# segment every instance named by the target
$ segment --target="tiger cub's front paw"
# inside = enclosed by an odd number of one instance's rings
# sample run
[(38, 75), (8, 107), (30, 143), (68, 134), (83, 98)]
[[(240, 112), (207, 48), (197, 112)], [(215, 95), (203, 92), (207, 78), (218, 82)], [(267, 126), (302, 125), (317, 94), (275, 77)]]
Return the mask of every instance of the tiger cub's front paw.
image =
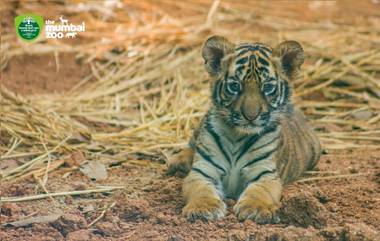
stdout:
[(170, 158), (167, 163), (167, 169), (166, 173), (169, 175), (173, 175), (177, 173), (177, 172), (183, 175), (186, 175), (190, 170), (192, 165), (193, 151), (189, 148), (187, 149), (183, 149), (182, 151), (175, 155)]
[(226, 211), (226, 206), (223, 201), (218, 198), (210, 197), (202, 197), (200, 198), (195, 198), (191, 200), (190, 201), (183, 209), (182, 211), (182, 215), (186, 217), (188, 221), (194, 221), (197, 219), (204, 220), (202, 221), (213, 220), (218, 219), (224, 216)]
[(280, 207), (278, 205), (274, 204), (272, 200), (256, 197), (257, 198), (249, 197), (242, 197), (236, 204), (233, 209), (239, 220), (243, 221), (247, 219), (250, 219), (260, 224), (273, 223), (278, 223), (280, 220), (276, 214), (276, 210)]

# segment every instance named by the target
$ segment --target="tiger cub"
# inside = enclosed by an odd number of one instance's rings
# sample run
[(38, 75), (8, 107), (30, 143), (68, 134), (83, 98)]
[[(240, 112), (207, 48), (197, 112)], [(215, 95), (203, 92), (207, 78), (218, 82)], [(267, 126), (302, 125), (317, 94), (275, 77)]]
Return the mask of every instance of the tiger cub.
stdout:
[(279, 206), (283, 185), (295, 180), (305, 171), (314, 167), (320, 156), (320, 145), (316, 136), (307, 124), (301, 112), (294, 108), (290, 100), (291, 92), (289, 82), (296, 77), (304, 59), (303, 49), (297, 41), (284, 41), (273, 49), (261, 43), (246, 43), (235, 45), (222, 36), (212, 36), (204, 43), (202, 51), (206, 69), (212, 79), (211, 86), (212, 105), (194, 133), (190, 143), (190, 148), (184, 150), (174, 159), (169, 162), (169, 172), (180, 170), (189, 172), (183, 183), (183, 194), (187, 204), (183, 209), (183, 215), (189, 220), (201, 219), (205, 220), (222, 218), (227, 210), (222, 199), (226, 197), (236, 199), (236, 204), (233, 209), (239, 220), (251, 219), (259, 223), (266, 223), (279, 221), (275, 214)]

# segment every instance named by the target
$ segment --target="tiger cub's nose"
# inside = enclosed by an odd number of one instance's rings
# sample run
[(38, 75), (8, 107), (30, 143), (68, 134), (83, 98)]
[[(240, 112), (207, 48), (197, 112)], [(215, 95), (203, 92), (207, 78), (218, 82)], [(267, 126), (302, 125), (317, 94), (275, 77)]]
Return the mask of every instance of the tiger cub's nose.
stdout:
[(257, 106), (243, 106), (242, 110), (241, 112), (245, 119), (251, 121), (255, 120), (258, 116), (260, 112), (261, 109), (260, 106), (256, 105)]

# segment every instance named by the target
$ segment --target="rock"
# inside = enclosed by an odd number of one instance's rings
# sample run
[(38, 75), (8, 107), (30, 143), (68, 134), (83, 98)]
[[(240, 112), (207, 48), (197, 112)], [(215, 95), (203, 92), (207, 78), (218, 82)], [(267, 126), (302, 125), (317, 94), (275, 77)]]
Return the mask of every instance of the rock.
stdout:
[(98, 161), (89, 161), (80, 166), (80, 170), (81, 172), (91, 179), (98, 180), (103, 180), (107, 179), (108, 175), (106, 167), (104, 164)]
[(65, 236), (69, 233), (77, 230), (86, 228), (87, 226), (87, 222), (84, 218), (81, 213), (68, 213), (63, 215), (57, 220), (52, 223), (52, 226), (62, 233)]

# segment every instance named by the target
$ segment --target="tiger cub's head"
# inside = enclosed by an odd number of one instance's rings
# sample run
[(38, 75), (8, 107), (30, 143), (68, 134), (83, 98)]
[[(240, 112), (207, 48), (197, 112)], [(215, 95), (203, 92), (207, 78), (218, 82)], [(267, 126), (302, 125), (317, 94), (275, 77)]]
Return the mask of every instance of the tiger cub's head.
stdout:
[(292, 106), (290, 102), (291, 89), (288, 82), (297, 76), (298, 71), (304, 60), (303, 50), (300, 44), (294, 41), (286, 41), (281, 43), (273, 49), (261, 43), (246, 43), (236, 45), (230, 42), (226, 38), (219, 36), (212, 36), (203, 44), (202, 55), (205, 61), (205, 66), (212, 79), (212, 100), (216, 114), (221, 117), (224, 122), (238, 131), (244, 133), (248, 133), (259, 132), (269, 125), (277, 122), (281, 116), (291, 111)]

